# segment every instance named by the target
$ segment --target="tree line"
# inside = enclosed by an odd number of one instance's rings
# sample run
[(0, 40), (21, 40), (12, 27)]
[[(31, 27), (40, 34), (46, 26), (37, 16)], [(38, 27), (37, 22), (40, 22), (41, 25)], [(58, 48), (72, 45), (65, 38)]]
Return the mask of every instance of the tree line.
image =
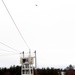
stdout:
[[(0, 75), (21, 75), (21, 66), (12, 66), (9, 68), (0, 68)], [(58, 72), (59, 70), (60, 72), (60, 69), (48, 68), (38, 68), (37, 71), (37, 75), (59, 75)], [(36, 70), (34, 68), (34, 75), (36, 75)]]
[[(34, 71), (34, 75), (61, 75), (61, 71), (71, 70), (75, 70), (73, 66), (71, 65), (70, 65), (63, 70), (59, 68), (59, 69), (52, 68), (46, 67), (48, 68), (38, 68), (37, 70), (37, 74), (35, 68)], [(21, 75), (21, 66), (14, 66), (16, 65), (12, 66), (9, 68), (0, 68), (0, 75)]]
[(0, 75), (21, 75), (21, 67), (19, 66), (12, 66), (9, 68), (0, 68)]

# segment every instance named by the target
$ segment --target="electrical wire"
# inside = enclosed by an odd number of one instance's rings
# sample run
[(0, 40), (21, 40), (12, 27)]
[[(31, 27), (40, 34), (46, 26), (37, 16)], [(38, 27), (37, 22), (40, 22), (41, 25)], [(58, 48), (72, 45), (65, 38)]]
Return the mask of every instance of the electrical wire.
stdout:
[(15, 51), (19, 52), (21, 52), (17, 50), (1, 42), (0, 43), (1, 44)]
[(16, 52), (6, 50), (4, 49), (0, 49), (0, 51), (9, 52), (14, 53)]
[(9, 56), (16, 55), (17, 54), (17, 55), (21, 53), (14, 53), (16, 54), (0, 54), (0, 56), (3, 56), (1, 57), (5, 56)]
[(25, 46), (26, 44), (30, 51), (30, 47), (29, 46), (22, 35), (20, 31), (15, 22), (8, 9), (6, 5), (3, 0), (2, 1), (8, 13), (14, 24), (19, 33), (23, 40), (25, 44)]

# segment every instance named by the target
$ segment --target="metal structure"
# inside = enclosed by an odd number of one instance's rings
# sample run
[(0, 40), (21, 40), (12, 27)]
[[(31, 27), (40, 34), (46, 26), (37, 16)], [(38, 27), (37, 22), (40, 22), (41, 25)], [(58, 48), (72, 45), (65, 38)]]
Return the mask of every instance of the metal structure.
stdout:
[[(28, 47), (29, 51), (29, 54), (26, 58), (24, 55), (24, 51), (23, 53), (23, 57), (20, 58), (21, 68), (21, 75), (34, 75), (33, 68), (34, 60), (33, 62), (34, 58), (35, 58), (35, 65), (36, 75), (37, 73), (37, 69), (36, 56), (36, 50), (35, 52), (35, 56), (36, 57), (34, 57), (31, 56), (30, 47), (29, 46), (22, 35), (16, 23), (13, 18), (6, 5), (4, 1), (5, 0), (2, 0), (2, 2), (8, 13), (16, 28), (24, 42), (27, 47)], [(5, 44), (0, 42), (2, 44), (16, 51), (14, 48), (10, 47)], [(36, 4), (36, 6), (37, 6), (37, 5)]]
[[(34, 57), (35, 59), (37, 58), (35, 57), (37, 56), (33, 57), (32, 58), (30, 51), (29, 54), (26, 58), (26, 56), (24, 56), (24, 51), (23, 53), (23, 57), (20, 58), (21, 68), (21, 75), (34, 75), (33, 64), (34, 64)], [(36, 55), (36, 52), (35, 54)], [(35, 61), (36, 61), (37, 60), (35, 60)], [(36, 64), (36, 63), (35, 62), (35, 64)], [(36, 66), (35, 67), (36, 69)]]

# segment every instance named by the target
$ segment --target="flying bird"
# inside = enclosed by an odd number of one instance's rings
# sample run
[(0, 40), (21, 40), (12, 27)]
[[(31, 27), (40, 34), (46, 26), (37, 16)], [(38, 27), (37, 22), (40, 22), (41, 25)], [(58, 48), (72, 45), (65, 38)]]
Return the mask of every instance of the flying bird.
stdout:
[(38, 6), (36, 3), (35, 6)]

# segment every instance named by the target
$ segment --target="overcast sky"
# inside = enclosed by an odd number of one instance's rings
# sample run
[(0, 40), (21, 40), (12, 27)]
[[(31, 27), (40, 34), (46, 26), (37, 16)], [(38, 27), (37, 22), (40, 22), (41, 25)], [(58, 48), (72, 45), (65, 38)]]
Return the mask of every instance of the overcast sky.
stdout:
[[(75, 0), (4, 0), (5, 3), (10, 12), (18, 27), (23, 36), (31, 50), (33, 53), (36, 49), (37, 53), (37, 61), (38, 67), (62, 67), (60, 68), (68, 66), (70, 64), (75, 65), (75, 30)], [(25, 51), (26, 52), (30, 51), (22, 39), (14, 24), (11, 19), (2, 2), (2, 0), (0, 0), (0, 41), (0, 67), (8, 67), (12, 65), (20, 65), (20, 56), (19, 52)], [(2, 44), (1, 43), (3, 43), (13, 48), (18, 50), (18, 52), (11, 49)], [(12, 52), (6, 52), (2, 50), (7, 50)], [(37, 4), (38, 6), (35, 5)], [(14, 52), (16, 53), (11, 53)], [(9, 55), (10, 54), (12, 55)], [(13, 55), (14, 54), (16, 55)]]

